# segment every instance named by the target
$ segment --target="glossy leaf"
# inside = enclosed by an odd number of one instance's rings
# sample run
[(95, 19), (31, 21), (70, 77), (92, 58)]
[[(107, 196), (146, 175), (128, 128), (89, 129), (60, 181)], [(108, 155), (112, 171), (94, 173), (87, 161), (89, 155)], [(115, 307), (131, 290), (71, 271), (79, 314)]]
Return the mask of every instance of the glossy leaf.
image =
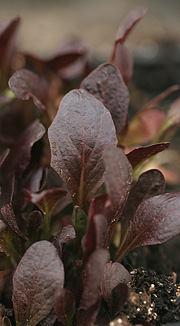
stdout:
[(88, 204), (104, 180), (104, 166), (102, 158), (102, 153), (105, 145), (110, 144), (117, 144), (114, 125), (110, 114), (100, 101), (84, 90), (73, 90), (66, 95), (61, 102), (58, 112), (53, 122), (50, 127), (48, 132), (50, 141), (52, 157), (51, 160), (51, 165), (62, 178), (71, 194), (74, 204), (79, 206), (83, 209), (87, 209)]
[(103, 276), (100, 283), (100, 287), (102, 294), (103, 297), (106, 302), (109, 302), (110, 296), (111, 298), (112, 291), (116, 286), (125, 281), (129, 282), (131, 278), (131, 277), (129, 273), (123, 265), (117, 262), (113, 262), (115, 263), (109, 263), (105, 265)]
[(37, 206), (44, 214), (49, 214), (51, 215), (53, 210), (59, 201), (60, 200), (64, 197), (65, 197), (67, 193), (64, 189), (60, 188), (52, 188), (50, 189), (44, 190), (40, 192), (34, 193), (29, 192), (27, 189), (24, 189), (23, 191), (25, 195), (25, 199), (31, 202)]
[(13, 279), (13, 297), (12, 297), (16, 323), (23, 326), (26, 324), (33, 326), (37, 325), (39, 322), (49, 314), (53, 307), (55, 290), (59, 287), (62, 287), (64, 283), (64, 270), (63, 265), (54, 246), (49, 241), (41, 241), (34, 244), (26, 251), (15, 272)]
[(101, 65), (92, 72), (83, 80), (80, 87), (86, 90), (93, 95), (103, 103), (110, 112), (115, 125), (118, 136), (122, 131), (125, 126), (127, 119), (128, 110), (129, 102), (129, 92), (117, 68), (111, 64), (107, 63)]
[[(122, 150), (113, 146), (109, 146), (104, 149), (103, 157), (105, 164), (106, 169), (105, 172), (105, 183), (108, 194), (111, 200), (112, 206), (112, 210), (114, 214), (114, 222), (117, 222), (120, 217), (130, 191), (131, 182), (132, 176), (132, 168), (130, 164)], [(113, 223), (110, 220), (109, 223)]]
[(134, 168), (139, 164), (153, 156), (163, 151), (169, 147), (170, 143), (166, 142), (164, 143), (160, 143), (147, 146), (142, 146), (134, 149), (128, 153), (126, 155), (133, 168)]
[(70, 325), (75, 312), (76, 306), (75, 299), (73, 293), (69, 290), (65, 288), (60, 288), (55, 291), (54, 300), (54, 310), (59, 321), (61, 321), (63, 325)]
[(148, 142), (154, 138), (163, 124), (165, 120), (165, 115), (160, 109), (154, 108), (152, 108), (148, 110), (142, 110), (141, 113), (137, 114), (134, 118), (130, 123), (128, 128), (128, 132), (123, 140), (123, 142), (126, 146), (131, 147), (140, 144), (144, 144)]
[(159, 244), (164, 242), (176, 235), (180, 232), (180, 194), (170, 194), (166, 193), (148, 199), (139, 205), (134, 216), (130, 222), (129, 230), (125, 241), (118, 255), (118, 259), (120, 259), (129, 252), (134, 249), (141, 246)]
[(43, 110), (46, 110), (46, 108), (41, 101), (44, 95), (44, 91), (41, 85), (39, 78), (36, 74), (29, 70), (25, 69), (21, 69), (13, 74), (9, 80), (9, 86), (10, 88), (14, 93), (16, 97), (22, 100), (29, 100), (30, 97), (32, 97), (35, 105), (39, 108)]

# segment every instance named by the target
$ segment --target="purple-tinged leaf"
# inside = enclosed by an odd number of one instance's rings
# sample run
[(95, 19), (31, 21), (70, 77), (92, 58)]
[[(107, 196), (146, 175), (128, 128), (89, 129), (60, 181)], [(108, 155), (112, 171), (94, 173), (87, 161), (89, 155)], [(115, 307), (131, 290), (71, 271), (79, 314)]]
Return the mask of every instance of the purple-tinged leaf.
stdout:
[(107, 146), (104, 151), (103, 156), (106, 168), (105, 173), (105, 183), (108, 194), (111, 200), (112, 206), (112, 210), (114, 214), (114, 221), (108, 221), (109, 223), (113, 223), (117, 222), (120, 217), (128, 196), (130, 189), (132, 177), (132, 168), (128, 160), (122, 150), (113, 146)]
[(91, 254), (97, 249), (98, 249), (102, 248), (104, 244), (106, 239), (108, 226), (106, 217), (100, 214), (96, 215), (93, 215), (89, 216), (89, 220), (86, 234), (85, 235), (82, 242), (83, 256), (84, 261), (86, 261)]
[(111, 212), (111, 201), (107, 194), (102, 194), (98, 195), (92, 199), (89, 209), (89, 213), (88, 213), (90, 220), (93, 215), (103, 214), (101, 215), (103, 215), (109, 220)]
[(39, 78), (36, 74), (29, 70), (25, 69), (20, 69), (22, 70), (17, 71), (13, 74), (9, 80), (9, 86), (10, 88), (18, 99), (25, 100), (29, 100), (31, 96), (32, 97), (35, 105), (42, 110), (46, 110), (46, 108), (42, 102), (43, 97), (45, 96), (44, 91), (41, 85)]
[(143, 144), (148, 142), (154, 138), (163, 124), (165, 120), (165, 114), (159, 109), (155, 108), (151, 108), (148, 110), (143, 110), (135, 116), (133, 120), (129, 124), (127, 133), (124, 139), (123, 138), (123, 142), (127, 147), (131, 147), (139, 144)]
[(13, 279), (13, 296), (12, 298), (16, 322), (19, 325), (25, 325), (26, 323), (32, 326), (35, 326), (51, 312), (54, 302), (54, 294), (57, 288), (62, 287), (64, 283), (64, 268), (61, 259), (60, 259), (54, 246), (49, 241), (41, 241), (34, 244), (26, 251), (15, 272)]
[(0, 32), (0, 57), (1, 79), (1, 87), (2, 89), (7, 88), (7, 80), (9, 76), (11, 67), (11, 64), (14, 56), (16, 52), (16, 35), (17, 29), (20, 23), (20, 17), (16, 17), (6, 22), (1, 25)]
[(99, 287), (104, 268), (109, 258), (109, 255), (107, 251), (103, 249), (96, 249), (89, 258), (83, 273), (83, 283), (84, 285), (81, 300), (80, 307), (78, 311), (77, 322), (77, 326), (87, 326), (95, 323), (95, 321), (100, 308), (100, 304), (101, 296)]
[(126, 46), (120, 43), (119, 42), (116, 46), (114, 57), (114, 64), (119, 70), (121, 74), (126, 85), (128, 85), (132, 77), (133, 73), (133, 58)]
[(163, 151), (169, 147), (170, 143), (166, 142), (164, 143), (154, 144), (152, 145), (139, 147), (134, 149), (128, 153), (126, 155), (133, 168), (133, 169), (139, 164), (148, 159), (154, 155)]
[(139, 6), (141, 7), (138, 7), (129, 12), (129, 13), (120, 25), (119, 30), (118, 28), (117, 34), (115, 38), (115, 42), (124, 43), (136, 24), (142, 19), (148, 10), (148, 7), (144, 6)]
[(74, 314), (76, 309), (76, 305), (75, 300), (73, 293), (69, 290), (65, 288), (59, 288), (55, 291), (54, 300), (54, 310), (56, 314), (58, 320), (64, 325), (71, 325)]
[(122, 131), (125, 126), (127, 120), (129, 101), (129, 92), (123, 80), (121, 75), (118, 70), (114, 65), (107, 63), (101, 65), (92, 72), (83, 80), (81, 84), (81, 88), (85, 89), (103, 103), (110, 112), (115, 125), (118, 136)]
[(6, 168), (3, 167), (5, 174), (7, 171), (13, 173), (13, 172), (20, 177), (26, 168), (30, 160), (31, 156), (31, 150), (34, 143), (41, 139), (45, 132), (45, 129), (43, 125), (37, 120), (35, 120), (32, 124), (31, 123), (20, 136), (17, 140), (16, 144), (12, 149), (9, 154), (6, 160)]
[(140, 112), (138, 113), (141, 114), (141, 111), (148, 110), (153, 107), (157, 105), (157, 104), (163, 100), (169, 95), (174, 92), (178, 90), (180, 90), (180, 85), (174, 85), (170, 87), (163, 92), (161, 93), (157, 96), (144, 105)]
[(14, 190), (14, 185), (15, 177), (22, 177), (23, 172), (24, 172), (28, 165), (31, 157), (31, 150), (34, 143), (41, 139), (45, 132), (44, 126), (36, 119), (32, 124), (28, 126), (25, 130), (19, 137), (14, 147), (10, 151), (5, 161), (2, 165), (1, 170), (1, 201), (0, 205), (1, 207), (5, 204), (11, 204)]
[(131, 188), (128, 199), (125, 206), (123, 213), (123, 218), (121, 221), (121, 236), (120, 234), (121, 243), (124, 241), (129, 225), (130, 220), (132, 219), (134, 215), (136, 210), (140, 203), (149, 198), (163, 193), (165, 189), (165, 180), (163, 175), (159, 170), (155, 169), (152, 169), (145, 172), (140, 175), (138, 180), (132, 188)]
[(166, 241), (180, 232), (180, 194), (170, 194), (166, 193), (148, 199), (139, 205), (134, 216), (131, 220), (127, 236), (125, 241), (122, 247), (117, 256), (117, 259), (120, 260), (129, 252), (134, 249), (141, 246), (149, 245), (160, 244)]
[(43, 191), (35, 193), (32, 193), (25, 189), (23, 191), (25, 195), (25, 199), (31, 202), (37, 206), (43, 213), (44, 214), (49, 214), (51, 215), (53, 210), (57, 204), (62, 198), (66, 196), (67, 192), (64, 189), (60, 188), (54, 188), (50, 189), (44, 190)]
[(152, 169), (145, 172), (140, 175), (138, 180), (131, 190), (123, 212), (123, 216), (124, 214), (128, 219), (128, 215), (131, 219), (133, 217), (136, 210), (140, 203), (149, 198), (163, 193), (165, 189), (165, 180), (163, 175), (159, 170), (155, 169)]
[(13, 210), (12, 204), (10, 203), (11, 204), (6, 204), (1, 208), (1, 212), (4, 218), (4, 219), (11, 229), (16, 233), (22, 238), (25, 240), (27, 240), (27, 238), (25, 236), (20, 230), (17, 224), (16, 218)]
[(107, 251), (103, 249), (96, 249), (89, 258), (86, 267), (84, 271), (83, 279), (83, 283), (84, 285), (83, 290), (80, 307), (86, 310), (88, 309), (95, 304), (97, 300), (100, 295), (99, 284), (100, 286), (100, 281), (102, 277), (105, 265), (109, 259), (109, 255)]
[(49, 138), (52, 152), (51, 165), (62, 178), (71, 194), (74, 204), (79, 206), (83, 209), (87, 209), (88, 205), (98, 189), (104, 181), (104, 166), (102, 158), (102, 153), (105, 145), (112, 144), (116, 145), (117, 143), (115, 128), (110, 114), (100, 101), (86, 91), (81, 89), (82, 90), (74, 90), (68, 93), (62, 100), (57, 114), (49, 129)]
[(100, 285), (101, 292), (103, 297), (106, 302), (109, 302), (110, 296), (111, 298), (112, 291), (116, 286), (123, 282), (129, 282), (131, 278), (130, 274), (129, 273), (123, 265), (117, 262), (113, 263), (109, 263), (105, 265), (103, 276), (101, 280)]

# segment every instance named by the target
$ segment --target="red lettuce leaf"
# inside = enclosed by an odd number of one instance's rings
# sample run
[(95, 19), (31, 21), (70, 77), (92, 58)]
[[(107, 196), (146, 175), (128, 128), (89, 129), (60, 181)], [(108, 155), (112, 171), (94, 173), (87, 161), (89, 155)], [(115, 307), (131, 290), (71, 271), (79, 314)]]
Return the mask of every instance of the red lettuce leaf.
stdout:
[(50, 189), (44, 190), (40, 192), (34, 193), (29, 192), (27, 189), (24, 189), (23, 191), (25, 195), (25, 199), (31, 202), (37, 206), (44, 214), (52, 214), (52, 212), (57, 204), (62, 198), (66, 196), (67, 192), (64, 189), (60, 188), (52, 188)]
[(7, 87), (7, 82), (10, 72), (12, 62), (13, 58), (16, 53), (16, 33), (20, 23), (20, 17), (15, 17), (9, 21), (2, 24), (0, 30), (0, 59), (1, 79), (1, 88), (3, 89)]
[(77, 205), (86, 210), (92, 198), (95, 194), (97, 190), (102, 184), (104, 180), (104, 166), (102, 158), (102, 153), (105, 145), (110, 144), (117, 144), (115, 129), (110, 114), (100, 101), (84, 90), (73, 90), (66, 95), (61, 102), (60, 107), (56, 116), (48, 131), (52, 154), (51, 165), (61, 177), (65, 183), (72, 197), (74, 204)]
[[(111, 201), (112, 207), (112, 211), (114, 212), (113, 223), (118, 221), (120, 217), (128, 196), (130, 189), (132, 177), (132, 168), (126, 156), (121, 149), (111, 146), (107, 146), (104, 151), (103, 156), (106, 168), (105, 173), (105, 181), (106, 189)], [(112, 223), (112, 220), (107, 222)]]
[(141, 7), (138, 7), (129, 12), (129, 13), (120, 25), (119, 30), (118, 28), (117, 34), (115, 38), (115, 43), (117, 43), (118, 42), (123, 44), (126, 40), (130, 33), (133, 29), (136, 24), (142, 19), (148, 10), (148, 7), (144, 6), (139, 6)]
[(119, 260), (132, 250), (138, 247), (148, 245), (160, 244), (166, 241), (180, 232), (180, 194), (170, 194), (166, 193), (148, 199), (139, 205), (134, 216), (131, 220), (127, 236), (125, 241), (118, 255)]
[(92, 253), (94, 251), (103, 247), (107, 235), (107, 231), (108, 227), (107, 220), (105, 216), (99, 214), (97, 215), (98, 214), (89, 216), (89, 220), (86, 234), (85, 235), (82, 242), (83, 256), (83, 260), (84, 258), (85, 262)]
[(123, 265), (117, 262), (113, 262), (115, 263), (109, 263), (105, 265), (103, 276), (101, 280), (100, 285), (101, 292), (103, 297), (106, 302), (109, 302), (110, 296), (111, 298), (112, 291), (116, 286), (125, 281), (129, 282), (131, 278), (131, 277), (129, 273)]
[(83, 285), (84, 283), (83, 291), (81, 299), (80, 307), (84, 309), (88, 309), (93, 305), (96, 303), (97, 299), (100, 295), (99, 285), (100, 283), (101, 278), (103, 274), (104, 268), (109, 258), (109, 255), (107, 251), (103, 249), (96, 249), (89, 258), (84, 271), (83, 278)]
[[(109, 305), (110, 307), (111, 316), (118, 316), (122, 310), (130, 294), (130, 290), (128, 285), (125, 283), (119, 283), (115, 288), (114, 287), (112, 291)], [(123, 323), (121, 323), (122, 325), (123, 326)]]
[(99, 286), (105, 265), (109, 259), (109, 255), (107, 251), (103, 249), (96, 249), (91, 255), (88, 260), (87, 264), (83, 273), (83, 285), (84, 283), (83, 290), (81, 300), (80, 307), (78, 311), (77, 321), (77, 325), (81, 326), (89, 325), (95, 322), (98, 313), (100, 308), (100, 304), (101, 296)]
[(65, 288), (60, 288), (55, 291), (54, 300), (54, 310), (59, 321), (61, 321), (63, 325), (66, 325), (68, 321), (69, 326), (72, 322), (72, 319), (74, 315), (76, 308), (76, 304), (75, 299), (73, 293), (69, 290)]
[(140, 115), (141, 113), (141, 111), (149, 110), (151, 108), (155, 106), (161, 102), (163, 100), (169, 95), (174, 92), (178, 90), (180, 90), (180, 85), (174, 85), (170, 87), (158, 95), (143, 106), (143, 107), (139, 113)]
[(25, 240), (27, 240), (27, 238), (25, 236), (20, 230), (17, 224), (16, 218), (14, 213), (13, 208), (11, 203), (7, 204), (6, 204), (1, 208), (1, 212), (4, 218), (4, 219), (11, 229), (16, 233), (22, 238)]
[(20, 262), (15, 272), (13, 279), (13, 296), (12, 298), (15, 315), (16, 323), (20, 325), (24, 325), (27, 323), (33, 326), (37, 325), (37, 324), (49, 314), (53, 307), (55, 290), (64, 285), (64, 270), (62, 262), (58, 255), (54, 246), (49, 241), (40, 241), (32, 245), (26, 252)]
[(123, 218), (121, 221), (121, 234), (120, 238), (122, 243), (126, 235), (126, 233), (128, 229), (130, 220), (132, 219), (136, 211), (136, 210), (140, 203), (149, 198), (163, 193), (165, 189), (165, 180), (163, 175), (159, 170), (153, 169), (145, 172), (140, 175), (138, 180), (135, 184), (131, 189), (130, 193), (123, 212)]
[(127, 133), (124, 139), (123, 138), (123, 142), (126, 146), (131, 147), (135, 145), (142, 144), (146, 143), (152, 140), (156, 135), (163, 124), (165, 120), (165, 114), (159, 109), (155, 108), (151, 108), (148, 110), (143, 110), (135, 116), (133, 120), (129, 124)]
[(39, 78), (36, 74), (29, 70), (25, 69), (20, 69), (22, 70), (17, 71), (13, 74), (9, 80), (9, 86), (10, 88), (18, 99), (25, 100), (29, 100), (31, 96), (32, 97), (35, 105), (42, 110), (46, 110), (46, 108), (42, 102), (44, 95), (45, 97), (44, 91), (41, 85)]
[(44, 126), (36, 119), (32, 124), (28, 126), (25, 130), (19, 137), (16, 142), (15, 146), (13, 146), (8, 155), (4, 161), (1, 168), (0, 175), (1, 190), (0, 205), (1, 207), (6, 204), (11, 204), (14, 191), (14, 187), (15, 177), (21, 182), (22, 175), (27, 167), (30, 161), (31, 157), (31, 150), (34, 143), (41, 139), (45, 132)]
[(126, 154), (127, 157), (133, 168), (133, 169), (139, 164), (148, 159), (154, 155), (163, 151), (169, 147), (170, 143), (166, 142), (164, 143), (154, 144), (152, 145), (139, 147), (134, 149), (130, 152)]
[(129, 101), (129, 92), (117, 68), (111, 64), (107, 63), (101, 65), (92, 72), (83, 80), (80, 87), (86, 90), (93, 95), (103, 103), (110, 112), (115, 125), (118, 136), (122, 131), (126, 124), (127, 120)]
[(122, 43), (117, 43), (116, 46), (116, 48), (114, 56), (114, 63), (115, 65), (119, 70), (121, 74), (126, 85), (129, 83), (132, 77), (133, 73), (133, 58), (131, 54), (125, 45), (121, 44)]
[(29, 215), (27, 219), (27, 229), (28, 237), (34, 240), (33, 242), (36, 242), (38, 237), (38, 232), (41, 227), (42, 229), (43, 223), (43, 217), (41, 212), (39, 211), (32, 211)]

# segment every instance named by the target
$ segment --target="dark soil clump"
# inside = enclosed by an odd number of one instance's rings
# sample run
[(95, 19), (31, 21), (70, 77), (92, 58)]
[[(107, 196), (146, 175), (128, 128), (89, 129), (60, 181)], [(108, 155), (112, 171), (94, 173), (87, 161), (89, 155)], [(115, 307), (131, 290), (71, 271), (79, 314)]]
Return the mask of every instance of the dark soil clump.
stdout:
[(175, 280), (171, 277), (163, 275), (157, 275), (155, 271), (149, 270), (148, 271), (142, 268), (138, 268), (131, 272), (132, 277), (132, 281), (130, 283), (130, 288), (131, 292), (126, 305), (124, 308), (124, 312), (126, 314), (129, 321), (134, 324), (140, 323), (149, 322), (155, 325), (160, 325), (165, 324), (169, 322), (176, 322), (180, 320), (180, 285), (175, 283)]

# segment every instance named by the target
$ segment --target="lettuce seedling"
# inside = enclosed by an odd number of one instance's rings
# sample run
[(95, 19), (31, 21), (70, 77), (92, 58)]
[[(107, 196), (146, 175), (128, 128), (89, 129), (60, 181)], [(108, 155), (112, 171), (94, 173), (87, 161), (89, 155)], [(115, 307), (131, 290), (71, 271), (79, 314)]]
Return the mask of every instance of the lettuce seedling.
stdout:
[[(180, 193), (165, 193), (165, 180), (161, 171), (156, 168), (148, 169), (149, 159), (153, 160), (155, 155), (168, 149), (170, 136), (175, 132), (179, 125), (179, 98), (174, 102), (166, 116), (156, 105), (171, 92), (179, 90), (179, 86), (174, 86), (151, 101), (134, 117), (132, 121), (128, 121), (128, 110), (130, 95), (127, 87), (132, 75), (132, 58), (124, 44), (129, 34), (138, 21), (145, 15), (147, 8), (142, 6), (131, 12), (119, 28), (110, 60), (87, 74), (77, 89), (73, 89), (64, 95), (58, 85), (65, 86), (72, 67), (72, 75), (80, 65), (79, 76), (87, 69), (87, 50), (78, 44), (71, 43), (55, 57), (45, 60), (24, 54), (27, 66), (13, 74), (9, 80), (9, 87), (16, 97), (10, 99), (2, 94), (0, 105), (0, 125), (4, 132), (0, 131), (0, 204), (1, 208), (0, 233), (0, 324), (5, 325), (30, 326), (60, 325), (73, 326), (108, 325), (115, 317), (119, 316), (129, 295), (130, 274), (121, 263), (123, 258), (134, 249), (143, 246), (163, 243), (180, 232)], [(12, 21), (0, 32), (0, 49), (3, 34), (12, 25)], [(60, 98), (59, 110), (54, 115), (55, 103)], [(14, 30), (19, 20), (15, 20)], [(7, 43), (11, 36), (8, 32)], [(54, 84), (55, 91), (51, 92)]]

